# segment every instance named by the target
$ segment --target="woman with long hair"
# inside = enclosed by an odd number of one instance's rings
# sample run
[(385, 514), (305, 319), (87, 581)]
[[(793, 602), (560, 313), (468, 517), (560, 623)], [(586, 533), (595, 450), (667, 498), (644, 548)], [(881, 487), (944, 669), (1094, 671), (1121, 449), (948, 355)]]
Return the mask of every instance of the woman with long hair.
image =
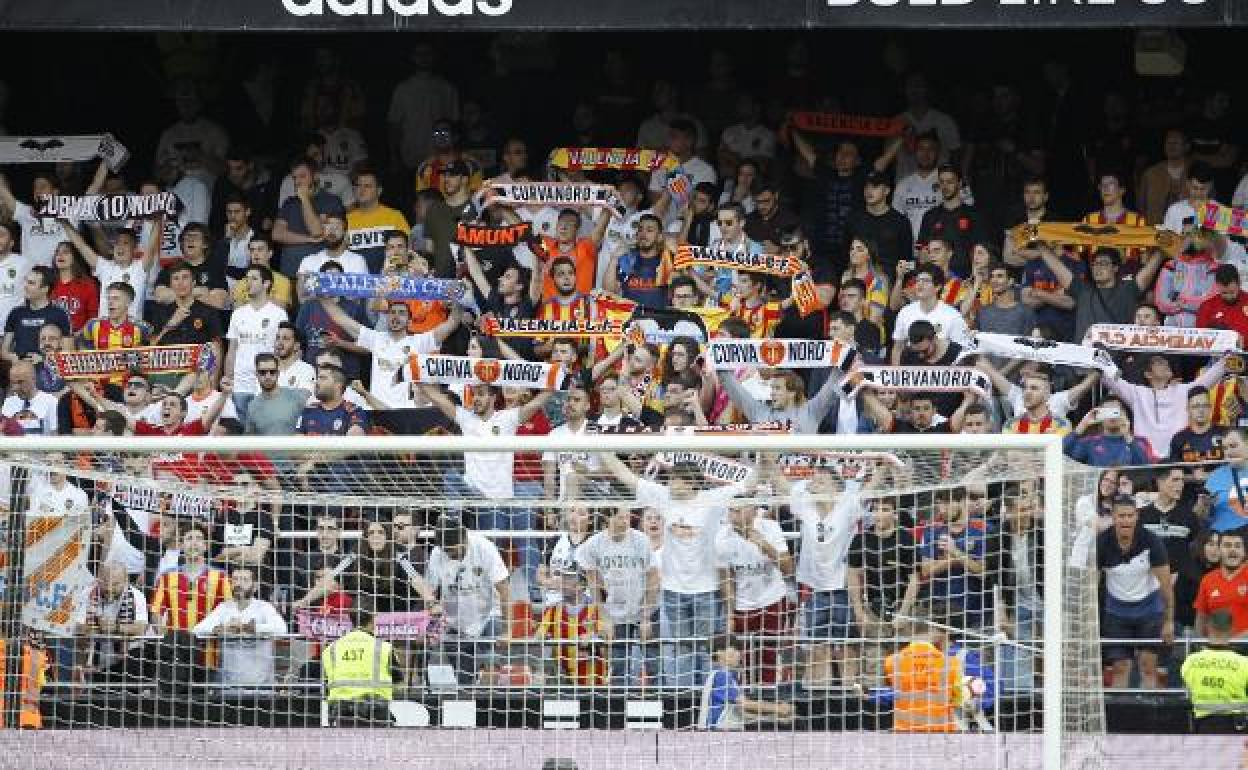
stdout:
[(848, 267), (841, 275), (839, 284), (851, 279), (861, 280), (866, 287), (864, 302), (864, 311), (867, 318), (877, 323), (884, 323), (889, 304), (890, 283), (886, 272), (880, 268), (877, 245), (872, 240), (855, 236), (850, 242)]
[(69, 317), (72, 331), (78, 333), (88, 320), (98, 316), (99, 288), (86, 262), (71, 242), (63, 241), (57, 245), (54, 255), (54, 268), (57, 273), (57, 282), (52, 289), (49, 296), (51, 302), (63, 308)]
[(401, 583), (405, 576), (396, 575), (396, 558), (389, 525), (381, 521), (373, 520), (365, 524), (354, 562), (343, 575), (345, 588), (353, 597), (354, 604), (371, 604), (377, 612), (394, 612), (394, 604), (400, 593)]

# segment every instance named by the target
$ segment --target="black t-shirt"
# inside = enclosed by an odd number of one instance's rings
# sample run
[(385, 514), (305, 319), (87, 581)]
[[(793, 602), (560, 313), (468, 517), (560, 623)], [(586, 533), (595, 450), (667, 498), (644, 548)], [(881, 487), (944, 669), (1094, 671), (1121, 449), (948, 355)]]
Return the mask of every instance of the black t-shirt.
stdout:
[[(510, 305), (505, 303), (501, 295), (495, 290), (487, 302), (481, 305), (483, 311), (501, 319), (528, 319), (535, 318), (537, 314), (535, 305), (531, 301), (527, 293), (521, 295), (519, 302)], [(507, 340), (508, 344), (523, 357), (529, 360), (536, 360), (536, 355), (534, 351), (534, 339), (525, 337), (516, 337)]]
[(882, 619), (887, 619), (900, 603), (908, 583), (917, 568), (917, 547), (911, 532), (898, 528), (884, 537), (871, 530), (856, 534), (850, 544), (848, 559), (849, 567), (863, 570), (863, 582), (868, 607)]
[[(199, 288), (227, 290), (227, 284), (223, 265), (211, 259), (197, 265), (187, 262), (183, 263), (191, 270), (195, 287)], [(157, 286), (170, 287), (171, 267), (162, 270), (157, 279)]]
[(877, 249), (877, 256), (881, 270), (888, 276), (894, 276), (898, 261), (913, 259), (914, 238), (910, 221), (905, 215), (890, 207), (883, 215), (873, 215), (864, 209), (851, 212), (849, 222), (849, 239), (860, 238), (873, 242)]
[(221, 553), (226, 547), (253, 546), (260, 537), (269, 541), (269, 550), (256, 573), (258, 596), (268, 596), (273, 586), (273, 568), (276, 544), (272, 524), (272, 518), (269, 513), (253, 509), (245, 511), (227, 509), (221, 516), (214, 528), (213, 550), (214, 558), (219, 559)]
[(938, 424), (934, 424), (924, 430), (919, 428), (912, 422), (908, 420), (898, 418), (894, 420), (891, 433), (900, 434), (952, 434), (952, 429), (951, 424), (947, 420)]
[(46, 324), (51, 323), (57, 325), (67, 337), (71, 334), (70, 322), (65, 310), (58, 305), (50, 303), (39, 310), (32, 310), (28, 302), (12, 308), (6, 321), (4, 333), (14, 335), (13, 351), (19, 358), (39, 351), (38, 338), (40, 329)]
[(979, 212), (972, 207), (961, 205), (954, 209), (948, 209), (939, 203), (924, 214), (921, 223), (918, 241), (924, 243), (936, 237), (948, 240), (952, 246), (953, 254), (950, 260), (950, 268), (953, 273), (960, 276), (970, 275), (970, 255), (974, 244), (984, 238), (984, 229)]
[(164, 345), (187, 344), (201, 344), (222, 338), (223, 334), (219, 312), (214, 308), (196, 299), (191, 303), (189, 314), (176, 326), (168, 329), (164, 328), (176, 312), (176, 303), (165, 304), (155, 304), (153, 312), (152, 324), (155, 334), (160, 335), (159, 344)]
[(1181, 498), (1169, 512), (1162, 512), (1155, 503), (1140, 509), (1139, 518), (1141, 526), (1161, 538), (1165, 545), (1172, 572), (1192, 576), (1200, 573), (1191, 549), (1202, 529), (1201, 521), (1192, 510), (1192, 502)]
[[(931, 366), (953, 366), (962, 351), (962, 347), (956, 343), (949, 341), (947, 351), (938, 359), (934, 361), (926, 360), (908, 348), (903, 351), (899, 361), (902, 366), (926, 367)], [(956, 392), (932, 392), (932, 396), (934, 405), (938, 413), (947, 418), (955, 412), (963, 400), (963, 394)]]
[(773, 214), (770, 219), (764, 219), (757, 210), (748, 215), (745, 222), (745, 232), (750, 239), (760, 243), (769, 242), (779, 245), (780, 234), (798, 225), (800, 221), (796, 215), (785, 209), (781, 209)]

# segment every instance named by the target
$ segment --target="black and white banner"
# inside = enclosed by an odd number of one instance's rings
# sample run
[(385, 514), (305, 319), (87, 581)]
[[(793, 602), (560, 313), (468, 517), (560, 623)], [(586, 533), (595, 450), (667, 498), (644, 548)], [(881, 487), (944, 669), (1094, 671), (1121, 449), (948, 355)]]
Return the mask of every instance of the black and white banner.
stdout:
[(0, 29), (229, 31), (250, 30), (391, 31), (474, 30), (663, 30), (859, 28), (939, 27), (984, 28), (1055, 28), (1228, 27), (1242, 25), (1248, 18), (1248, 11), (1239, 0), (938, 0), (812, 0), (808, 2), (760, 2), (756, 0), (634, 0), (630, 2), (569, 2), (565, 0), (180, 0), (129, 0), (123, 3), (103, 3), (98, 0), (6, 0), (0, 3)]
[(706, 479), (722, 484), (746, 482), (753, 470), (751, 466), (732, 460), (714, 455), (695, 452), (678, 451), (676, 452), (662, 452), (655, 454), (646, 470), (646, 476), (653, 477), (661, 470), (669, 469), (677, 464), (690, 463), (696, 465)]
[(969, 390), (986, 399), (992, 395), (992, 384), (986, 373), (974, 367), (944, 366), (923, 367), (901, 366), (864, 366), (849, 374), (841, 387), (847, 398), (855, 396), (861, 388), (914, 392), (960, 392)]
[[(129, 158), (129, 150), (110, 134), (96, 135), (50, 136), (0, 136), (0, 164), (37, 163), (52, 163), (66, 161), (87, 161), (98, 157), (104, 160), (112, 171), (117, 172)], [(0, 3), (0, 23), (2, 21), (6, 6)]]
[(845, 371), (856, 359), (856, 352), (853, 346), (834, 340), (792, 339), (716, 339), (709, 342), (708, 353), (716, 370), (735, 370), (739, 368), (837, 368)]
[(75, 221), (125, 221), (139, 219), (150, 219), (162, 216), (176, 218), (181, 210), (181, 202), (171, 191), (146, 195), (98, 195), (76, 196), (62, 195), (48, 196), (38, 201), (35, 212), (36, 217), (77, 220)]
[(1036, 361), (1051, 365), (1061, 365), (1082, 368), (1098, 369), (1108, 376), (1117, 373), (1118, 368), (1108, 352), (1085, 345), (1058, 342), (1036, 337), (1020, 337), (996, 333), (972, 332), (968, 343), (958, 357), (959, 362), (970, 356), (985, 354), (1006, 358)]
[(621, 205), (611, 185), (583, 183), (525, 182), (491, 185), (483, 199), (486, 204), (501, 204), (515, 206), (529, 206), (563, 208), (581, 208), (604, 207), (616, 214)]
[(1113, 350), (1143, 351), (1191, 355), (1211, 355), (1237, 352), (1241, 350), (1239, 335), (1236, 331), (1202, 328), (1104, 324), (1094, 324), (1085, 332), (1084, 345), (1102, 345)]

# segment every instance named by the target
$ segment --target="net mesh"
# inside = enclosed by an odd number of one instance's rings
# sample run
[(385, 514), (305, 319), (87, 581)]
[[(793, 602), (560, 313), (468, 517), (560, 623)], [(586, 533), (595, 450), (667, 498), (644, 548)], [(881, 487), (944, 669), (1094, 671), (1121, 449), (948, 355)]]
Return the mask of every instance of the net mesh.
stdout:
[(224, 441), (208, 452), (83, 451), (11, 453), (0, 471), (8, 505), (5, 572), (5, 723), (41, 728), (12, 737), (26, 767), (61, 767), (66, 758), (125, 757), (125, 766), (339, 767), (366, 751), (377, 767), (398, 766), (416, 755), (441, 767), (535, 766), (562, 759), (567, 767), (909, 767), (922, 756), (950, 767), (1041, 767), (1043, 726), (1044, 500), (1051, 494), (1063, 499), (1062, 767), (1101, 767), (1104, 726), (1095, 589), (1087, 538), (1095, 524), (1075, 502), (1092, 493), (1094, 474), (1069, 464), (1060, 478), (1046, 477), (1040, 450), (973, 451), (949, 445), (909, 451), (822, 449), (735, 452), (729, 436), (714, 450), (680, 435), (663, 438), (664, 452), (623, 450), (617, 437), (601, 436), (574, 451), (531, 451), (536, 444), (501, 437), (493, 451), (258, 452)]

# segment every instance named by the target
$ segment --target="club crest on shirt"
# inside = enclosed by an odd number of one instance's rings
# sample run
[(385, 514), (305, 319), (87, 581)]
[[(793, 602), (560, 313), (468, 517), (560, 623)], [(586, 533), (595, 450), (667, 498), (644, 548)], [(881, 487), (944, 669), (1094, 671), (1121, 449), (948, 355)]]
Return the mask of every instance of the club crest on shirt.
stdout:
[(261, 320), (261, 327), (266, 329), (269, 325), (271, 319), (265, 318)]
[(198, 318), (194, 319), (192, 326), (196, 330), (202, 330), (203, 326), (203, 320)]
[(332, 426), (335, 431), (340, 430), (342, 426), (342, 419), (335, 419)]

